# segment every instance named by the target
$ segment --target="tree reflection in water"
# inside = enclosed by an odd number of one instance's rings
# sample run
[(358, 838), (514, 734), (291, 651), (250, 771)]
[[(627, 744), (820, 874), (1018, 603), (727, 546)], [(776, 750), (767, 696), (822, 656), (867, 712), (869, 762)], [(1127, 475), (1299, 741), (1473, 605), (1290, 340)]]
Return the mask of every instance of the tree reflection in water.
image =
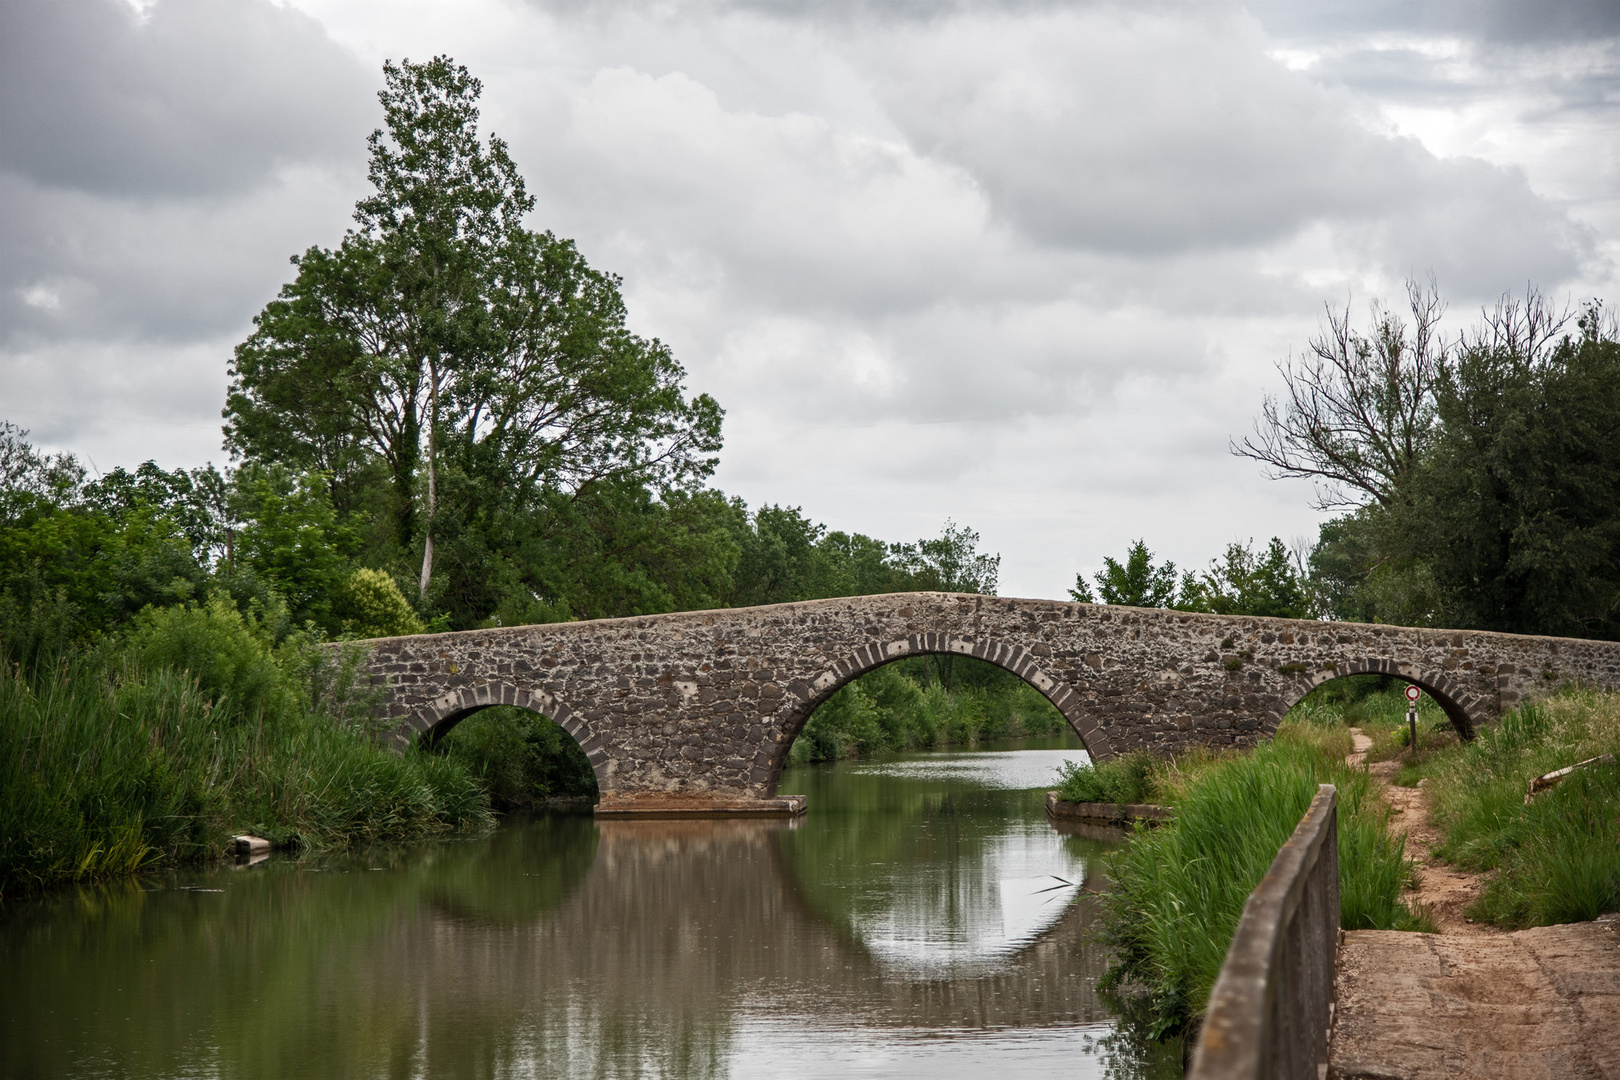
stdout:
[(1084, 1050), (1086, 1036), (1105, 1032), (1111, 1015), (1093, 989), (1107, 959), (1088, 939), (1095, 908), (1083, 885), (1103, 844), (1050, 831), (1036, 791), (998, 790), (975, 778), (916, 777), (840, 765), (789, 778), (811, 797), (812, 815), (800, 821), (608, 821), (556, 816), (510, 825), (485, 838), (343, 859), (270, 863), (9, 907), (0, 917), (0, 1050), (6, 1075), (290, 1077), (575, 1075), (709, 1077), (769, 1070), (776, 1075), (971, 1075), (986, 1069), (1101, 1074), (1105, 1062)]

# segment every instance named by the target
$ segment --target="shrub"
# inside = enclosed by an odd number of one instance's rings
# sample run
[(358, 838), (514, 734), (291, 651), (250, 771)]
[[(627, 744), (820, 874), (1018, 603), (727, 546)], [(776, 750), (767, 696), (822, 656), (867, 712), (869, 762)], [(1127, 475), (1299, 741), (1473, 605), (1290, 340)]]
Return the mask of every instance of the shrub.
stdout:
[(356, 638), (373, 638), (420, 634), (425, 632), (425, 626), (392, 577), (379, 569), (361, 568), (352, 572), (344, 581), (334, 601), (334, 612), (340, 619), (345, 636)]
[(223, 595), (217, 594), (201, 605), (190, 604), (163, 608), (147, 608), (138, 615), (126, 637), (129, 657), (136, 669), (151, 672), (168, 669), (188, 674), (213, 712), (216, 722), (256, 719), (267, 713), (276, 715), (292, 707), (291, 690), (272, 654), (272, 643), (255, 623), (244, 617)]
[(1100, 764), (1067, 762), (1059, 767), (1059, 797), (1070, 802), (1143, 803), (1151, 801), (1154, 795), (1153, 774), (1161, 762), (1151, 754), (1140, 752)]

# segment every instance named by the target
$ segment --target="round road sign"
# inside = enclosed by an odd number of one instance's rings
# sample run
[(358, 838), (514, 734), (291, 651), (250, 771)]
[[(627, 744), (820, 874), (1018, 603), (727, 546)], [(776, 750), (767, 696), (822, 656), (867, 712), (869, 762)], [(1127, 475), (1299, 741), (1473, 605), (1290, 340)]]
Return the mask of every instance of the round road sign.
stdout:
[(1421, 692), (1419, 688), (1415, 685), (1408, 685), (1405, 691), (1405, 695), (1410, 702), (1416, 703), (1419, 699)]

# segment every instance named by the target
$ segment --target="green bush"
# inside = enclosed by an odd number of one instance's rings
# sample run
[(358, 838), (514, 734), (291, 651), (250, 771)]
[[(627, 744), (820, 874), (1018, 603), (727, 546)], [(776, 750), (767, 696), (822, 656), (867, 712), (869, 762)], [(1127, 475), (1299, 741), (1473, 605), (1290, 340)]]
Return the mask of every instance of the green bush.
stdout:
[(139, 670), (154, 671), (168, 669), (189, 674), (218, 723), (257, 718), (266, 713), (276, 717), (294, 705), (294, 694), (272, 654), (274, 646), (260, 626), (244, 617), (225, 596), (217, 594), (203, 604), (144, 609), (136, 618), (126, 636), (130, 658)]
[(380, 570), (361, 568), (352, 572), (344, 581), (333, 604), (335, 614), (340, 618), (344, 634), (353, 638), (374, 638), (420, 634), (425, 632), (425, 626), (392, 577)]
[(1066, 762), (1059, 767), (1059, 798), (1072, 802), (1149, 803), (1154, 795), (1153, 775), (1160, 761), (1150, 753), (1138, 752), (1102, 764)]

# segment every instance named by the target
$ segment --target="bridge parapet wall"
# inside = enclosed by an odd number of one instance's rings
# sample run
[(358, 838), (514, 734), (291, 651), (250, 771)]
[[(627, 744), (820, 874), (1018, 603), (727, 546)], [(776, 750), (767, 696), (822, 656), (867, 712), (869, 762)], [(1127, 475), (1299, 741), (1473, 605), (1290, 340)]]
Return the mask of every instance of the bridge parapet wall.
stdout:
[(1436, 697), (1465, 733), (1509, 706), (1572, 681), (1620, 688), (1620, 644), (1484, 633), (1214, 615), (956, 594), (910, 593), (722, 610), (383, 639), (372, 642), (367, 671), (388, 689), (380, 709), (402, 741), (433, 737), (470, 713), (493, 704), (518, 705), (553, 717), (580, 741), (597, 773), (605, 810), (781, 809), (770, 803), (789, 747), (816, 706), (852, 678), (899, 657), (931, 653), (972, 655), (1015, 672), (1053, 701), (1099, 760), (1140, 748), (1168, 754), (1195, 744), (1244, 747), (1271, 733), (1290, 706), (1313, 687), (1338, 676), (1371, 671), (1414, 681)]

